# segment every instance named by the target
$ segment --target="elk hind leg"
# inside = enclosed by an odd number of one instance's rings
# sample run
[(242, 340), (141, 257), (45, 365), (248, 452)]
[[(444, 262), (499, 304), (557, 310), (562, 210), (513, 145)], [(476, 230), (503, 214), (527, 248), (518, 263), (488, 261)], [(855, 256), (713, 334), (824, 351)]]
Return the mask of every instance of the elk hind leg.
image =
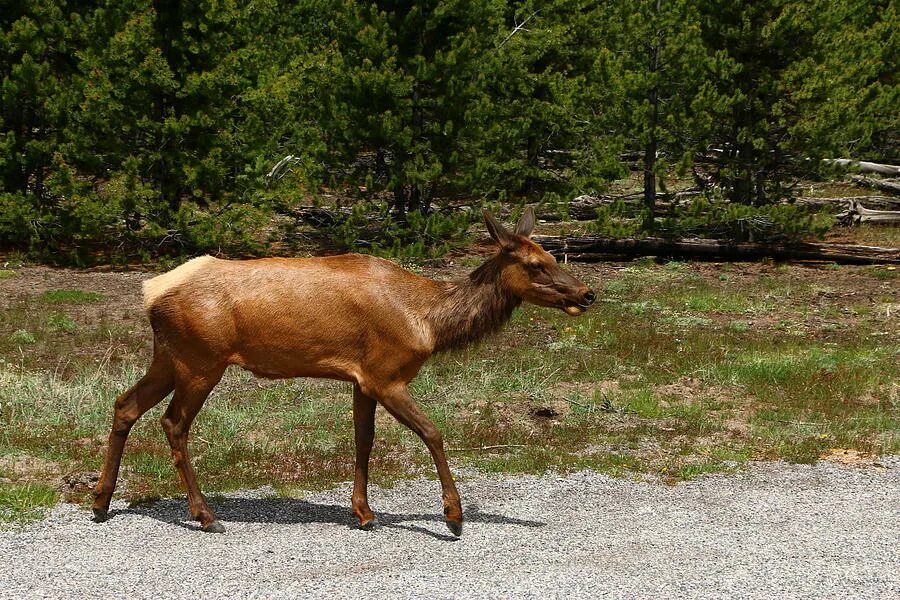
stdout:
[(100, 478), (93, 492), (94, 501), (92, 507), (95, 520), (101, 522), (108, 518), (108, 511), (112, 496), (115, 489), (122, 456), (127, 438), (135, 422), (147, 411), (163, 400), (175, 388), (173, 367), (171, 359), (158, 345), (154, 350), (154, 358), (146, 374), (133, 386), (117, 398), (114, 407), (114, 415)]
[(368, 503), (367, 496), (368, 470), (369, 460), (374, 438), (374, 425), (376, 401), (363, 393), (359, 385), (354, 385), (353, 398), (354, 435), (355, 439), (355, 472), (351, 503), (354, 514), (358, 517), (361, 528), (369, 529), (375, 525), (375, 517)]
[(187, 443), (190, 426), (212, 389), (219, 381), (224, 371), (224, 365), (203, 370), (202, 374), (189, 372), (185, 369), (179, 369), (176, 375), (175, 391), (172, 400), (161, 419), (161, 424), (171, 447), (173, 463), (186, 490), (190, 512), (193, 519), (199, 521), (204, 531), (222, 534), (225, 530), (207, 503), (197, 483), (196, 476), (191, 464), (188, 452)]

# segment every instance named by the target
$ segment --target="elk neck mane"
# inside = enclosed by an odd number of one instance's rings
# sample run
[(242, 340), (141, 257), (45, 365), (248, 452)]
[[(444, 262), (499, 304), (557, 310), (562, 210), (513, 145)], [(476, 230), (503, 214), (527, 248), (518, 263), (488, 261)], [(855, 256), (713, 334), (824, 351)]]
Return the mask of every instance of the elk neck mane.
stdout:
[(426, 319), (434, 333), (434, 352), (438, 352), (460, 348), (478, 341), (502, 328), (512, 315), (513, 310), (521, 304), (521, 300), (504, 289), (501, 280), (502, 265), (499, 257), (494, 257), (473, 271), (467, 278), (452, 282), (441, 282), (441, 290), (427, 314)]

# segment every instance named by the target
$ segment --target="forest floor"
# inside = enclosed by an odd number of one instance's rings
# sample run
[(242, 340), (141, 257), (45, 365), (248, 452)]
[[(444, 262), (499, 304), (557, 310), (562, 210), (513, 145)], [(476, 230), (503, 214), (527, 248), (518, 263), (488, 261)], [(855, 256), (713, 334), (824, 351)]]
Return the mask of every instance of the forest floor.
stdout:
[[(895, 267), (816, 264), (657, 262), (648, 260), (566, 266), (598, 292), (599, 302), (581, 318), (527, 305), (517, 312), (504, 332), (474, 348), (433, 357), (413, 383), (412, 392), (443, 433), (453, 467), (505, 473), (569, 472), (585, 468), (612, 475), (674, 483), (706, 473), (740, 471), (750, 460), (769, 459), (873, 464), (879, 455), (900, 453), (900, 288)], [(115, 397), (139, 378), (150, 356), (151, 337), (140, 299), (141, 281), (154, 273), (142, 271), (79, 270), (8, 264), (0, 274), (0, 519), (19, 520), (39, 516), (35, 508), (64, 500), (85, 503), (100, 466)], [(351, 478), (353, 449), (350, 385), (324, 380), (266, 381), (231, 368), (205, 405), (192, 429), (192, 457), (204, 489), (212, 493), (270, 484), (286, 497), (301, 489), (320, 489)], [(182, 494), (158, 420), (165, 402), (141, 419), (128, 442), (117, 496), (134, 503)], [(424, 444), (379, 408), (371, 477), (381, 485), (434, 472)], [(435, 278), (461, 277), (484, 259), (477, 253), (446, 260), (441, 267), (410, 267)]]

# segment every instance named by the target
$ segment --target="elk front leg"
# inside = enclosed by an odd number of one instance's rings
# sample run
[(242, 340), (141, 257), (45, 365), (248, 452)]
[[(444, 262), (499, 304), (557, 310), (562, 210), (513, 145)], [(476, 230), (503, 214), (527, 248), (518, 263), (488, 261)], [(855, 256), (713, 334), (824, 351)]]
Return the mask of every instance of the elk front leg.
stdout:
[(376, 400), (364, 394), (358, 385), (354, 385), (353, 396), (353, 409), (355, 444), (356, 455), (354, 481), (352, 495), (352, 508), (359, 521), (361, 527), (370, 529), (375, 523), (375, 517), (369, 506), (367, 498), (368, 470), (369, 460), (374, 438)]
[(441, 434), (423, 411), (418, 407), (405, 385), (392, 388), (378, 396), (383, 406), (400, 422), (416, 433), (427, 446), (434, 460), (442, 488), (442, 494), (446, 524), (453, 534), (457, 536), (461, 535), (463, 520), (460, 498), (446, 458)]

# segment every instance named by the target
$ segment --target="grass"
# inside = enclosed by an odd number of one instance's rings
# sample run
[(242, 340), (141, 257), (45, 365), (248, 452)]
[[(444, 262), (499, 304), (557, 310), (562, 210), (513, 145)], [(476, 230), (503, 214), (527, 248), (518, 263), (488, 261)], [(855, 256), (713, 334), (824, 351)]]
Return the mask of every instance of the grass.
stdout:
[[(615, 271), (583, 271), (580, 275), (603, 295), (589, 313), (575, 320), (559, 312), (527, 306), (516, 313), (505, 332), (481, 346), (433, 358), (410, 388), (444, 436), (453, 468), (470, 467), (489, 472), (532, 473), (589, 468), (619, 476), (650, 477), (672, 482), (739, 469), (749, 460), (768, 459), (813, 462), (832, 448), (852, 448), (871, 455), (900, 452), (900, 349), (896, 314), (897, 294), (892, 283), (875, 267), (808, 268), (773, 265), (711, 265), (641, 261)], [(105, 298), (68, 294), (58, 303), (39, 293), (0, 309), (0, 456), (32, 456), (35, 464), (51, 463), (67, 474), (98, 471), (115, 397), (140, 377), (149, 354), (149, 340), (143, 323), (113, 323), (104, 313)], [(241, 371), (230, 370), (202, 409), (192, 430), (191, 453), (203, 490), (212, 493), (270, 484), (284, 494), (352, 479), (353, 438), (350, 385), (325, 380), (261, 381)], [(131, 501), (182, 494), (158, 420), (166, 403), (151, 410), (134, 428), (123, 461), (121, 495)], [(435, 476), (431, 458), (421, 441), (379, 409), (371, 470), (373, 481), (384, 485), (411, 475)], [(25, 461), (18, 471), (4, 473), (4, 505), (8, 518), (30, 518), (32, 508), (56, 501), (46, 490), (73, 501), (87, 501), (87, 490), (66, 489)]]
[[(86, 305), (62, 305), (43, 303), (36, 296), (11, 302), (5, 309), (0, 309), (0, 361), (5, 360), (24, 370), (47, 370), (60, 371), (72, 377), (86, 364), (108, 363), (115, 366), (123, 364), (141, 364), (149, 354), (146, 327), (142, 321), (127, 323), (107, 318), (102, 301)], [(85, 306), (99, 313), (89, 317), (83, 313)], [(143, 316), (136, 312), (138, 320)]]
[(74, 333), (78, 327), (77, 323), (66, 313), (59, 311), (52, 311), (47, 316), (46, 329), (52, 332), (69, 333)]
[(900, 246), (900, 228), (896, 227), (888, 227), (871, 224), (861, 224), (851, 227), (836, 227), (829, 233), (828, 238), (836, 237), (840, 242), (864, 245), (895, 248)]
[(53, 506), (59, 501), (59, 492), (53, 487), (49, 485), (36, 483), (27, 483), (23, 484), (6, 484), (0, 485), (0, 522), (25, 522), (40, 519), (43, 515), (44, 510)]
[(897, 279), (900, 275), (900, 271), (893, 264), (888, 266), (877, 266), (869, 267), (868, 270), (869, 274), (879, 279), (888, 280), (892, 280)]
[(97, 293), (74, 289), (68, 290), (62, 289), (44, 291), (38, 298), (43, 302), (53, 304), (74, 304), (93, 303), (98, 302), (104, 299), (104, 295)]

